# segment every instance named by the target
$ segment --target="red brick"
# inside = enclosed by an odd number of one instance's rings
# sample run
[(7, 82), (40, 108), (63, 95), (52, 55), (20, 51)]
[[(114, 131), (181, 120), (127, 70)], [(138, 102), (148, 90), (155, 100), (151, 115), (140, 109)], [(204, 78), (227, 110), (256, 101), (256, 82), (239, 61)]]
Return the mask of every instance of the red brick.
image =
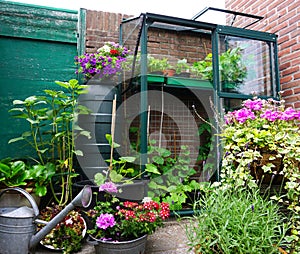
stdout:
[(280, 50), (280, 52), (278, 52), (278, 57), (280, 58), (285, 55), (291, 53), (291, 48), (287, 48), (283, 50)]
[(295, 73), (299, 71), (299, 66), (296, 66), (289, 68), (282, 71), (282, 75), (284, 76)]
[(292, 51), (292, 53), (281, 56), (281, 61), (284, 62), (290, 61), (294, 59), (297, 59), (299, 56), (299, 52), (294, 51), (293, 53)]
[(291, 11), (297, 9), (295, 10), (299, 10), (300, 6), (299, 1), (297, 0), (293, 1), (292, 2), (288, 7), (288, 11)]
[(286, 77), (282, 77), (280, 80), (280, 83), (283, 84), (290, 82), (292, 79), (292, 77), (290, 76), (284, 76)]
[(278, 38), (278, 43), (279, 45), (283, 43), (284, 42), (289, 41), (290, 37), (289, 39), (289, 35), (285, 35)]
[(288, 68), (292, 65), (291, 64), (290, 62), (286, 62), (284, 63), (279, 65), (279, 69), (280, 71)]
[(294, 80), (296, 80), (300, 79), (300, 72), (299, 71), (298, 73), (294, 74), (293, 78), (294, 76)]
[(290, 89), (283, 91), (283, 92), (282, 96), (285, 97), (293, 95), (293, 90), (291, 89)]
[(297, 39), (295, 38), (293, 38), (289, 40), (282, 43), (282, 47), (285, 48), (291, 47), (292, 45), (296, 45), (297, 43)]

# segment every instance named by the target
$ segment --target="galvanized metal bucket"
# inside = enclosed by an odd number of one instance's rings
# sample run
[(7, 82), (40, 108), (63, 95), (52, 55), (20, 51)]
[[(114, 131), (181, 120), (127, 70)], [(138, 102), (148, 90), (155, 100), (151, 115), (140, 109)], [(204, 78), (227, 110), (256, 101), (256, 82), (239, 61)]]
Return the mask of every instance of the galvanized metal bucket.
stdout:
[(3, 193), (13, 190), (19, 192), (25, 196), (29, 201), (32, 207), (32, 208), (26, 206), (20, 207), (8, 207), (0, 208), (0, 250), (1, 254), (28, 254), (29, 250), (29, 243), (32, 236), (36, 231), (36, 226), (34, 222), (39, 213), (38, 207), (33, 197), (26, 191), (20, 188), (17, 187), (5, 189), (0, 192), (0, 200)]
[(95, 250), (96, 254), (144, 254), (147, 240), (147, 235), (145, 235), (141, 237), (130, 241), (124, 241), (120, 242), (114, 241), (105, 241), (97, 239), (95, 239), (90, 236), (90, 239), (88, 239), (88, 243), (94, 245)]

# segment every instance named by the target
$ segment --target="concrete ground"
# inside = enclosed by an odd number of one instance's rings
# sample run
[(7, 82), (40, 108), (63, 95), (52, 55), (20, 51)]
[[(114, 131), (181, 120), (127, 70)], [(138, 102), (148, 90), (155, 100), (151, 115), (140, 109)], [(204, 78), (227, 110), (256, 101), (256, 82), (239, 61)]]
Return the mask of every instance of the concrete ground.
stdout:
[[(169, 221), (165, 222), (165, 226), (161, 228), (157, 229), (157, 231), (153, 234), (148, 236), (145, 254), (192, 254), (193, 252), (188, 250), (189, 248), (186, 243), (187, 239), (185, 233), (185, 226), (187, 222), (183, 220), (179, 222), (174, 219), (170, 219)], [(78, 254), (95, 254), (94, 246), (91, 245), (85, 242), (82, 249)], [(51, 251), (39, 246), (35, 253), (38, 254), (50, 254), (61, 253), (56, 251)]]

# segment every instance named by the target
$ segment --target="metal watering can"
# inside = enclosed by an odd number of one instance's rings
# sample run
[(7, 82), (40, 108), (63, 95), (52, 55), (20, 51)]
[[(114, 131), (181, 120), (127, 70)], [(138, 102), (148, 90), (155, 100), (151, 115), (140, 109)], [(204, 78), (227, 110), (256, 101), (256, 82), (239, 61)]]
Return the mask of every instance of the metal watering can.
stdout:
[(19, 192), (25, 196), (31, 204), (32, 208), (25, 206), (17, 208), (15, 207), (0, 208), (0, 254), (27, 254), (61, 221), (62, 221), (67, 214), (76, 207), (82, 207), (86, 208), (90, 205), (92, 198), (92, 191), (90, 186), (84, 186), (80, 193), (58, 214), (50, 221), (38, 232), (36, 234), (36, 223), (40, 221), (37, 218), (39, 211), (37, 204), (31, 195), (26, 191), (18, 187), (5, 189), (0, 192), (0, 199), (4, 192), (12, 190)]

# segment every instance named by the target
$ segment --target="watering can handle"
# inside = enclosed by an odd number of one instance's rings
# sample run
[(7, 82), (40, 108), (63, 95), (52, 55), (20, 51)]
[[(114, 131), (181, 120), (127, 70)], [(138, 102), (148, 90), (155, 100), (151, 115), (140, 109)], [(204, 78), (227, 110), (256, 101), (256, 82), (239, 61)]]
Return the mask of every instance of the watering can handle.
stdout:
[(36, 217), (39, 215), (39, 210), (37, 205), (33, 197), (25, 190), (21, 188), (17, 187), (13, 187), (5, 189), (1, 191), (0, 192), (0, 199), (2, 195), (3, 194), (7, 191), (13, 190), (21, 193), (28, 199), (33, 209), (34, 213)]

